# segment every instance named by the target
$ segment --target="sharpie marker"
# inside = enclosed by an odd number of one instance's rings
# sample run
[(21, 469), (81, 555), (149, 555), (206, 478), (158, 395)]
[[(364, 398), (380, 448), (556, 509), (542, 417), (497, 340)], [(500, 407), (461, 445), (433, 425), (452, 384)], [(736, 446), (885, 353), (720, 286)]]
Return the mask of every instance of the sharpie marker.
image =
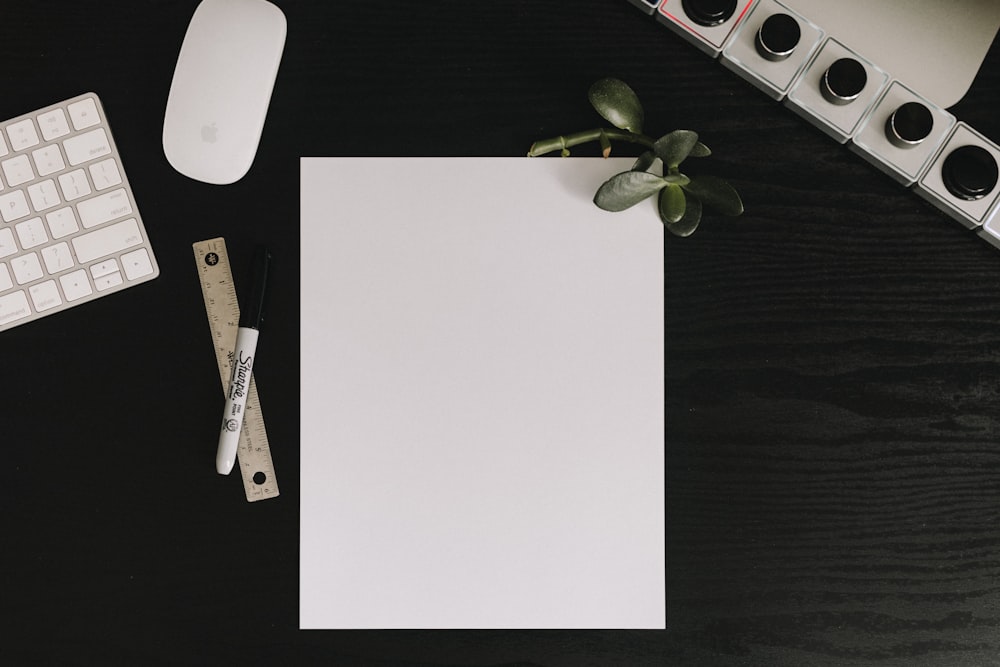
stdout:
[(234, 466), (253, 369), (258, 338), (263, 312), (263, 303), (271, 254), (264, 248), (258, 248), (254, 256), (250, 297), (242, 309), (232, 363), (232, 375), (227, 394), (217, 453), (216, 465), (218, 474), (228, 475)]

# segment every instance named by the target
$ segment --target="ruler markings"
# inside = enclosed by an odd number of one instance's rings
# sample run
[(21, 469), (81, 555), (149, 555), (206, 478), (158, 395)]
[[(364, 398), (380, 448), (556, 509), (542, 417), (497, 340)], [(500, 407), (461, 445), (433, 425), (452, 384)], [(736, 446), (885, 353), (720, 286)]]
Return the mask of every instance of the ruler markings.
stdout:
[[(224, 393), (228, 387), (239, 319), (239, 306), (229, 258), (224, 239), (220, 238), (193, 243), (194, 253), (218, 366)], [(279, 496), (279, 492), (262, 413), (261, 414), (255, 382), (252, 376), (238, 448), (238, 463), (247, 500), (251, 502)]]

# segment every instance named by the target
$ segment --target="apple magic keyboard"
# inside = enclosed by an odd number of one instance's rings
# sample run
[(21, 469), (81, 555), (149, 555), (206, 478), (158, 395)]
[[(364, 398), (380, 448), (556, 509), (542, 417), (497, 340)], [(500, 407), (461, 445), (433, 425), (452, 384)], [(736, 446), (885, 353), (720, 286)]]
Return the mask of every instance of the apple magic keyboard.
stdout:
[(0, 123), (0, 332), (155, 278), (160, 273), (98, 95), (87, 93)]

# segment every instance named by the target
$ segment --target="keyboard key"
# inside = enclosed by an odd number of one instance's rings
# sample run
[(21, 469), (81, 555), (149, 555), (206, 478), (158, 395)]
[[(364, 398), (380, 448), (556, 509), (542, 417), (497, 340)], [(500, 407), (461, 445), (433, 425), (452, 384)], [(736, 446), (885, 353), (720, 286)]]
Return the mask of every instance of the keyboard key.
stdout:
[(74, 301), (94, 293), (92, 289), (85, 270), (79, 268), (79, 270), (69, 273), (59, 278), (60, 283), (67, 301)]
[(109, 158), (93, 165), (89, 167), (90, 173), (96, 189), (99, 191), (122, 183), (121, 175), (117, 163), (113, 158)]
[(33, 180), (34, 176), (28, 156), (25, 153), (6, 160), (0, 163), (8, 184), (11, 188)]
[(14, 241), (13, 231), (9, 228), (2, 228), (0, 231), (0, 258), (12, 255), (16, 253), (18, 249)]
[(80, 221), (86, 229), (134, 213), (125, 189), (118, 189), (77, 204)]
[(23, 191), (19, 190), (14, 191), (0, 196), (0, 214), (5, 222), (10, 222), (26, 216), (30, 213), (26, 199)]
[(64, 170), (66, 166), (63, 160), (61, 152), (57, 144), (51, 144), (32, 151), (32, 156), (39, 176), (46, 176)]
[(94, 159), (111, 154), (110, 142), (104, 129), (99, 128), (80, 135), (74, 136), (64, 141), (63, 145), (69, 164), (75, 166)]
[(88, 195), (92, 193), (89, 182), (83, 170), (79, 169), (70, 172), (62, 174), (58, 177), (60, 185), (62, 189), (64, 198), (68, 201), (72, 201)]
[(39, 284), (31, 286), (29, 290), (36, 312), (42, 312), (63, 304), (54, 280), (50, 280)]
[(118, 272), (120, 269), (117, 261), (114, 257), (98, 263), (90, 267), (90, 271), (93, 278), (97, 279), (110, 274)]
[(126, 277), (130, 280), (134, 280), (152, 273), (153, 269), (148, 253), (144, 248), (124, 254), (121, 259)]
[(18, 238), (23, 249), (28, 249), (36, 247), (47, 242), (48, 240), (41, 218), (36, 217), (17, 224), (15, 228)]
[(11, 124), (7, 128), (7, 134), (14, 151), (20, 151), (29, 148), (38, 144), (39, 140), (32, 120), (29, 118)]
[(9, 150), (5, 141), (2, 133), (0, 133), (0, 158), (9, 154)]
[(16, 281), (20, 286), (44, 276), (37, 254), (33, 252), (13, 259), (10, 264)]
[(0, 264), (0, 292), (8, 290), (14, 286), (8, 269), (6, 264)]
[(71, 207), (64, 207), (46, 215), (46, 221), (53, 238), (58, 239), (79, 231), (79, 229), (75, 215)]
[(61, 108), (57, 108), (42, 114), (37, 117), (38, 123), (41, 130), (42, 137), (47, 141), (69, 134), (70, 130), (65, 113)]
[(98, 291), (104, 291), (120, 285), (123, 283), (122, 273), (116, 272), (95, 279), (94, 284)]
[(143, 238), (135, 218), (131, 218), (107, 226), (71, 239), (79, 263), (88, 263), (105, 256), (110, 255), (143, 243)]
[(32, 314), (30, 309), (27, 298), (23, 290), (20, 290), (7, 295), (0, 296), (0, 325), (25, 318)]
[(55, 183), (51, 178), (47, 180), (32, 184), (28, 188), (28, 193), (33, 207), (35, 211), (41, 212), (54, 207), (61, 203)]
[(47, 247), (41, 250), (42, 257), (46, 271), (50, 274), (56, 274), (75, 266), (74, 260), (70, 252), (67, 242), (63, 242)]
[(73, 103), (68, 106), (70, 116), (74, 129), (78, 131), (99, 124), (100, 122), (100, 117), (93, 98), (87, 98)]

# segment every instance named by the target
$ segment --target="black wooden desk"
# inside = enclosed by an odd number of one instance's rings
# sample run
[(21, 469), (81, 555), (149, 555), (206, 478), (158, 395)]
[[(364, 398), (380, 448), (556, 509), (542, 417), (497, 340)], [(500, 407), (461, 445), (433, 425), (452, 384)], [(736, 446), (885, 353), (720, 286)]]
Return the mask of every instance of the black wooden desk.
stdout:
[[(177, 51), (196, 1), (4, 3), (1, 118), (12, 117), (90, 89), (101, 95), (163, 271), (152, 283), (4, 334), (0, 348), (0, 612), (0, 665), (663, 665), (1000, 665), (1000, 254), (621, 0), (399, 3), (279, 1), (289, 20), (287, 46), (257, 162), (245, 180), (221, 189), (187, 180), (168, 167), (160, 146), (162, 116)], [(739, 220), (710, 219), (688, 240), (666, 239), (667, 377), (666, 432), (668, 631), (298, 632), (298, 315), (298, 229), (298, 156), (383, 156), (391, 173), (394, 155), (518, 156), (536, 139), (595, 126), (584, 91), (604, 75), (628, 80), (644, 101), (650, 133), (691, 127), (715, 150), (711, 169), (740, 188), (748, 212)], [(244, 501), (238, 477), (218, 477), (212, 466), (221, 392), (191, 253), (192, 242), (222, 235), (238, 260), (258, 241), (269, 242), (277, 260), (269, 318), (256, 376), (283, 495), (251, 506)], [(995, 51), (956, 114), (993, 139), (1000, 139), (1000, 54)]]

